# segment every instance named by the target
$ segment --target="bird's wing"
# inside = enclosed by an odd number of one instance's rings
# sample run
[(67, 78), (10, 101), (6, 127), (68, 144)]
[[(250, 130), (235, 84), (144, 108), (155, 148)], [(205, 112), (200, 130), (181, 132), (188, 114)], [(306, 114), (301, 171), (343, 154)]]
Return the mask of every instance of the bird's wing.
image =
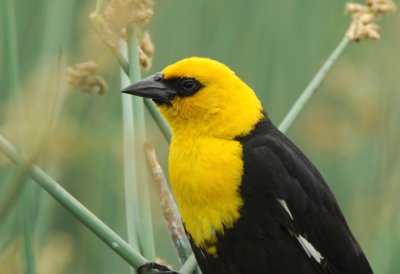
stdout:
[(326, 273), (373, 273), (361, 249), (352, 234), (331, 191), (318, 171), (302, 152), (281, 133), (277, 130), (264, 134), (243, 143), (244, 147), (245, 179), (252, 183), (241, 189), (245, 196), (256, 189), (262, 192), (266, 189), (266, 197), (274, 197), (281, 206), (287, 218), (283, 222), (290, 234), (297, 239), (299, 245), (310, 259), (315, 261), (325, 268)]

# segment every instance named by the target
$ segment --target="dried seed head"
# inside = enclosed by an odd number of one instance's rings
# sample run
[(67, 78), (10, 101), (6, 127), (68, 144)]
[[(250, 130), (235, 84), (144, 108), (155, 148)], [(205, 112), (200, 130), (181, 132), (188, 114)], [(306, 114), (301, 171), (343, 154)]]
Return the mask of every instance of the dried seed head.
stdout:
[(118, 47), (118, 41), (126, 30), (126, 27), (132, 24), (146, 23), (153, 15), (153, 7), (154, 5), (153, 0), (111, 0), (101, 13), (94, 12), (90, 14), (90, 18), (94, 23), (102, 39), (110, 46), (115, 49)]
[(346, 13), (350, 14), (359, 13), (363, 13), (368, 11), (368, 7), (365, 6), (357, 3), (346, 3), (346, 9), (345, 7)]
[(99, 67), (95, 61), (91, 60), (83, 63), (77, 64), (73, 67), (69, 67), (67, 70), (67, 77), (68, 77), (67, 81), (68, 85), (72, 87), (79, 88), (84, 92), (91, 94), (98, 94), (100, 95), (105, 93), (107, 89), (107, 84), (103, 77), (97, 75), (97, 71)]
[(379, 28), (378, 24), (372, 23), (370, 24), (365, 25), (364, 29), (365, 33), (364, 35), (365, 39), (377, 40), (380, 39)]
[(370, 23), (365, 25), (361, 22), (356, 22), (358, 23), (352, 23), (347, 33), (347, 35), (352, 41), (356, 41), (357, 42), (361, 40), (365, 40), (368, 39), (372, 40), (376, 40), (380, 39), (379, 29), (378, 25), (374, 23)]
[(368, 13), (361, 13), (357, 19), (358, 21), (364, 25), (367, 25), (373, 23), (375, 19), (376, 18), (374, 14)]
[(150, 35), (148, 31), (145, 31), (140, 41), (138, 49), (139, 51), (139, 58), (140, 64), (143, 69), (150, 69), (150, 68), (152, 64), (152, 60), (154, 53), (155, 49)]
[(346, 13), (350, 15), (352, 19), (352, 22), (347, 32), (347, 36), (350, 40), (358, 42), (358, 41), (368, 39), (372, 40), (376, 40), (380, 39), (379, 28), (376, 22), (381, 14), (386, 14), (395, 10), (395, 4), (390, 0), (366, 0), (366, 5), (363, 5), (355, 3), (346, 3)]
[(394, 12), (396, 9), (395, 3), (390, 0), (367, 0), (367, 4), (370, 10), (371, 9), (374, 13), (383, 14)]
[(154, 45), (152, 41), (152, 39), (149, 32), (147, 31), (145, 32), (144, 32), (143, 36), (140, 42), (140, 46), (143, 51), (148, 55), (151, 57), (153, 56), (155, 50)]

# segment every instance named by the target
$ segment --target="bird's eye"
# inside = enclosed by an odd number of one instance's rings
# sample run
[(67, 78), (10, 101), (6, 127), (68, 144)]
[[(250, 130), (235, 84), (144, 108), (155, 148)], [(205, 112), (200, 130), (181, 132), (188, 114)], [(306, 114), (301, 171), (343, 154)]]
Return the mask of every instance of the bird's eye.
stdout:
[(189, 90), (187, 91), (194, 89), (196, 86), (196, 82), (194, 80), (190, 79), (185, 79), (183, 80), (182, 81), (182, 88), (185, 90)]
[(194, 94), (195, 92), (199, 90), (202, 86), (197, 80), (188, 78), (183, 78), (180, 83), (181, 89), (183, 93), (182, 95), (186, 95), (186, 96)]

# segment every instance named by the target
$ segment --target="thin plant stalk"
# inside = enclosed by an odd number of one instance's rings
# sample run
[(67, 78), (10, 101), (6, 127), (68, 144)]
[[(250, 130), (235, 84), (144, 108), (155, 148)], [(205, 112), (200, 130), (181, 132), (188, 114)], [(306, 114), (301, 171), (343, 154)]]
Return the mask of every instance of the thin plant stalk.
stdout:
[(173, 197), (162, 169), (157, 159), (157, 156), (153, 145), (149, 143), (146, 143), (145, 147), (149, 166), (152, 174), (155, 189), (159, 197), (163, 213), (164, 218), (166, 222), (170, 236), (174, 245), (176, 251), (180, 262), (182, 265), (186, 261), (192, 252), (192, 251), (187, 238), (185, 232), (178, 209)]
[(103, 0), (97, 0), (95, 11), (96, 14), (99, 14), (100, 11), (103, 3)]
[(9, 185), (8, 192), (0, 208), (0, 219), (4, 218), (6, 213), (10, 212), (12, 205), (16, 203), (20, 195), (22, 194), (22, 201), (19, 208), (20, 216), (18, 217), (22, 218), (23, 246), (23, 254), (25, 273), (29, 274), (33, 274), (37, 273), (36, 268), (36, 263), (34, 247), (35, 243), (33, 221), (33, 193), (34, 195), (33, 189), (34, 185), (28, 183), (30, 178), (28, 178), (32, 163), (37, 157), (39, 149), (37, 149), (33, 156), (28, 159), (20, 159), (16, 169), (12, 174), (7, 185)]
[(3, 32), (4, 50), (5, 52), (4, 57), (4, 61), (7, 66), (7, 70), (4, 72), (7, 73), (7, 79), (9, 79), (9, 90), (14, 93), (18, 92), (19, 90), (18, 86), (19, 84), (18, 59), (18, 54), (16, 25), (14, 7), (14, 0), (2, 0), (2, 5), (0, 9), (1, 11), (1, 16), (3, 20)]
[[(19, 81), (18, 48), (16, 22), (14, 5), (14, 1), (10, 0), (2, 0), (2, 14), (4, 30), (5, 51), (5, 55), (8, 73), (9, 85), (9, 89), (14, 96), (15, 100), (18, 100), (19, 90)], [(32, 220), (30, 216), (32, 212), (32, 206), (29, 204), (32, 202), (33, 190), (32, 188), (27, 188), (24, 193), (22, 206), (20, 210), (23, 227), (23, 248), (25, 268), (25, 273), (30, 274), (36, 274), (36, 268), (34, 247), (34, 241), (32, 225)], [(14, 176), (12, 176), (12, 180), (17, 180), (8, 184), (10, 188), (4, 209), (8, 209), (13, 202), (19, 200), (17, 199), (22, 190), (26, 175), (26, 167), (24, 166), (18, 166)], [(23, 106), (15, 108), (15, 111), (22, 116), (24, 111)], [(16, 104), (17, 107), (20, 104)]]
[(23, 219), (23, 233), (24, 251), (25, 273), (28, 274), (37, 274), (36, 267), (36, 263), (34, 249), (34, 245), (35, 241), (34, 240), (33, 225), (32, 202), (33, 204), (32, 197), (33, 191), (32, 187), (35, 185), (29, 184), (26, 188), (23, 196), (23, 200), (21, 210), (22, 215)]
[[(88, 228), (121, 257), (128, 263), (135, 268), (137, 268), (147, 262), (147, 261), (137, 250), (132, 247), (117, 234), (77, 200), (63, 188), (53, 179), (37, 166), (33, 165), (30, 171), (30, 175), (33, 179), (35, 181), (61, 204), (65, 208), (79, 220), (83, 224)], [(7, 157), (17, 165), (19, 157), (16, 149), (4, 137), (0, 135), (0, 151)]]
[[(139, 184), (140, 202), (139, 211), (140, 209), (139, 236), (139, 243), (144, 256), (151, 260), (155, 260), (155, 248), (152, 218), (150, 197), (148, 172), (146, 167), (145, 158), (145, 152), (143, 146), (146, 139), (146, 135), (144, 109), (143, 99), (138, 97), (132, 97), (133, 107), (133, 116), (135, 128), (135, 150), (130, 152), (135, 154), (134, 161), (129, 163), (130, 165), (137, 164), (136, 177)], [(141, 79), (141, 71), (139, 61), (138, 43), (137, 39), (136, 26), (129, 27), (128, 34), (129, 71), (129, 74), (131, 82), (135, 82)]]
[[(50, 117), (53, 121), (47, 125), (50, 125), (45, 134), (52, 136), (61, 114), (61, 107), (66, 94), (64, 86), (65, 78), (65, 58), (64, 49), (70, 45), (72, 41), (77, 41), (72, 35), (73, 26), (70, 19), (75, 15), (76, 1), (65, 1), (43, 0), (41, 3), (44, 8), (41, 12), (43, 18), (37, 20), (41, 35), (39, 40), (35, 40), (39, 46), (35, 55), (40, 64), (35, 70), (40, 73), (35, 74), (35, 82), (40, 82), (43, 91), (47, 91), (45, 95), (41, 92), (37, 95), (42, 97), (42, 102), (48, 102), (54, 109), (48, 111), (55, 115)], [(35, 231), (35, 239), (39, 248), (44, 246), (51, 233), (54, 215), (53, 214), (56, 209), (54, 200), (40, 189), (36, 187), (35, 192), (35, 199), (37, 203), (34, 233)], [(59, 172), (57, 162), (47, 157), (46, 151), (42, 151), (40, 161), (40, 165), (54, 176)], [(58, 77), (53, 77), (55, 71), (59, 71)], [(27, 1), (26, 4), (21, 7), (27, 7)], [(32, 93), (28, 89), (26, 93)]]
[[(132, 97), (126, 94), (122, 94), (122, 108), (123, 130), (123, 169), (124, 173), (125, 205), (126, 218), (128, 242), (133, 248), (139, 249), (138, 232), (139, 215), (138, 188), (137, 184), (135, 158), (134, 159), (135, 142), (134, 125), (133, 114)], [(126, 74), (121, 71), (121, 86), (125, 86), (130, 84), (130, 80)], [(119, 50), (121, 54), (127, 56), (128, 52), (125, 42), (121, 41)]]
[(158, 126), (165, 139), (169, 142), (171, 141), (172, 135), (171, 130), (165, 119), (162, 117), (159, 111), (156, 107), (154, 102), (151, 101), (151, 99), (144, 98), (144, 103), (147, 109)]
[(118, 62), (120, 66), (122, 71), (128, 76), (129, 76), (129, 65), (127, 61), (127, 54), (122, 54), (121, 51), (117, 51), (112, 48), (110, 48), (114, 54), (114, 55)]
[[(155, 121), (164, 137), (167, 141), (168, 142), (170, 142), (172, 135), (171, 130), (168, 124), (164, 118), (161, 115), (159, 111), (156, 107), (154, 101), (153, 103), (151, 99), (145, 98), (144, 99), (144, 103), (146, 107), (153, 119)], [(119, 51), (115, 51), (113, 50), (115, 56), (120, 65), (121, 69), (128, 75), (129, 75), (129, 65), (125, 58)]]
[(347, 46), (349, 44), (350, 40), (345, 36), (338, 45), (314, 77), (291, 108), (279, 126), (279, 130), (284, 133), (288, 133), (287, 132), (311, 98), (315, 93), (317, 89), (325, 78)]
[[(49, 103), (50, 105), (47, 124), (45, 124), (42, 130), (44, 136), (42, 139), (38, 138), (39, 142), (43, 146), (47, 140), (53, 139), (56, 129), (56, 127), (60, 118), (66, 96), (66, 91), (63, 78), (65, 65), (65, 57), (60, 50), (58, 61), (53, 66), (49, 66), (49, 70), (58, 70), (57, 76), (49, 80), (50, 82), (48, 89), (49, 91)], [(38, 212), (34, 228), (37, 243), (41, 246), (47, 238), (49, 234), (50, 222), (54, 208), (53, 204), (54, 202), (50, 197), (38, 189), (37, 193), (38, 207), (37, 212)], [(56, 163), (48, 158), (45, 151), (41, 151), (40, 155), (42, 159), (41, 164), (53, 172), (56, 170)]]
[(29, 170), (31, 163), (23, 163), (19, 165), (12, 173), (8, 181), (4, 184), (3, 188), (7, 188), (2, 192), (0, 202), (0, 221), (7, 217), (7, 215), (10, 211), (11, 208), (18, 199), (22, 193), (24, 189), (25, 178), (29, 172)]
[(197, 262), (195, 257), (193, 253), (186, 261), (181, 268), (179, 272), (181, 274), (191, 274), (196, 270), (197, 266)]
[(36, 268), (36, 263), (34, 247), (35, 242), (33, 221), (33, 193), (34, 195), (33, 189), (34, 185), (28, 184), (30, 178), (28, 177), (33, 163), (37, 158), (40, 150), (38, 145), (32, 156), (24, 159), (20, 158), (17, 162), (17, 167), (12, 174), (7, 185), (9, 185), (5, 198), (0, 207), (0, 219), (7, 217), (6, 215), (14, 204), (18, 201), (19, 196), (22, 194), (22, 202), (19, 209), (20, 215), (22, 219), (23, 245), (23, 253), (25, 273), (29, 274), (33, 274), (37, 273)]
[(9, 233), (9, 231), (15, 231), (14, 227), (17, 220), (17, 214), (12, 214), (8, 218), (1, 220), (0, 233), (0, 235), (2, 235), (0, 242), (0, 254), (2, 254), (13, 244), (11, 243), (15, 243), (15, 239), (19, 237), (20, 236), (16, 235), (18, 233)]
[(22, 219), (21, 225), (22, 223), (23, 241), (23, 254), (25, 273), (30, 274), (36, 274), (36, 265), (34, 247), (33, 220), (32, 219), (32, 198), (33, 190), (30, 185), (26, 185), (29, 178), (26, 178), (29, 173), (31, 162), (29, 160), (24, 162), (20, 161), (16, 168), (11, 175), (9, 182), (6, 182), (7, 186), (7, 194), (5, 194), (0, 207), (0, 220), (3, 220), (9, 216), (5, 215), (10, 212), (13, 205), (19, 202), (19, 197), (22, 196), (22, 203), (19, 204), (19, 215), (18, 217)]
[[(1, 17), (3, 20), (3, 27), (2, 31), (3, 35), (4, 47), (5, 55), (4, 53), (5, 63), (7, 66), (7, 70), (6, 70), (10, 94), (13, 95), (15, 102), (18, 98), (19, 88), (19, 72), (18, 47), (14, 1), (10, 0), (2, 0), (1, 7)], [(24, 190), (23, 184), (25, 180), (25, 168), (22, 166), (17, 166), (16, 170), (13, 171), (9, 179), (2, 186), (2, 194), (0, 205), (0, 221), (7, 217), (6, 215), (14, 204), (18, 202), (23, 190)], [(31, 262), (33, 250), (28, 250), (31, 245), (30, 241), (32, 240), (31, 236), (24, 233), (23, 237), (24, 241), (24, 253), (30, 256), (24, 256), (27, 273), (33, 272), (31, 266), (32, 266)], [(23, 109), (19, 104), (15, 104), (15, 110), (19, 115), (23, 115)], [(25, 215), (27, 208), (22, 208), (20, 212), (23, 219), (24, 228), (25, 230)], [(27, 199), (29, 195), (26, 193), (23, 198)]]

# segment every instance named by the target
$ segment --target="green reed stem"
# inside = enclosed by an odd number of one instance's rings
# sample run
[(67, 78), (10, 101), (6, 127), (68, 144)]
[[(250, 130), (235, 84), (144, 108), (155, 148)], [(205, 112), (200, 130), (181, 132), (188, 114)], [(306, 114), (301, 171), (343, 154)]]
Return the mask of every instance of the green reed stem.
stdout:
[(17, 34), (16, 29), (16, 24), (14, 8), (14, 0), (2, 0), (2, 5), (0, 9), (3, 26), (3, 35), (4, 55), (4, 61), (7, 66), (7, 70), (3, 73), (6, 73), (9, 80), (9, 90), (12, 92), (18, 92), (19, 79), (18, 60)]
[[(164, 118), (162, 116), (152, 100), (147, 98), (144, 98), (144, 103), (147, 109), (154, 120), (158, 126), (161, 132), (167, 141), (168, 142), (170, 142), (172, 135), (171, 130), (168, 124)], [(129, 65), (126, 60), (126, 58), (119, 52), (115, 52), (114, 50), (115, 56), (116, 58), (120, 65), (120, 66), (124, 72), (128, 75), (129, 75)]]
[[(56, 76), (49, 80), (42, 82), (46, 86), (49, 91), (47, 97), (49, 108), (48, 121), (43, 127), (41, 131), (44, 137), (38, 138), (40, 147), (41, 146), (45, 145), (46, 141), (55, 137), (54, 135), (63, 110), (63, 105), (67, 95), (65, 86), (64, 85), (65, 80), (64, 76), (65, 72), (65, 57), (62, 51), (60, 51), (57, 61), (53, 64), (47, 66), (46, 71), (57, 71)], [(49, 234), (49, 230), (51, 227), (51, 220), (54, 209), (52, 198), (39, 190), (37, 193), (37, 200), (39, 201), (37, 211), (37, 216), (35, 220), (35, 225), (34, 229), (37, 243), (42, 247)], [(46, 150), (41, 150), (40, 153), (41, 161), (41, 165), (53, 173), (57, 172), (57, 163), (53, 161), (46, 154)]]
[[(134, 153), (135, 149), (135, 142), (134, 125), (133, 114), (132, 97), (126, 94), (122, 94), (123, 136), (123, 153), (124, 159), (123, 163), (124, 177), (125, 201), (125, 207), (127, 228), (128, 242), (133, 248), (139, 249), (138, 231), (139, 215), (138, 188), (136, 174), (137, 172), (135, 162), (135, 157)], [(121, 70), (121, 86), (126, 86), (130, 84), (130, 80)], [(121, 41), (120, 49), (120, 53), (126, 56), (129, 54), (125, 43)]]
[(304, 107), (315, 93), (317, 89), (325, 78), (342, 53), (349, 43), (351, 41), (346, 37), (344, 37), (339, 44), (328, 58), (320, 69), (314, 77), (291, 108), (279, 126), (279, 130), (285, 133), (287, 132), (299, 115), (304, 108)]
[[(6, 77), (10, 94), (14, 95), (14, 98), (17, 97), (19, 90), (18, 86), (19, 82), (18, 55), (16, 21), (14, 7), (14, 2), (10, 0), (2, 0), (0, 9), (3, 27), (1, 31), (3, 36), (4, 54), (4, 61), (7, 68), (4, 72)], [(4, 218), (10, 207), (17, 199), (21, 193), (21, 188), (19, 184), (14, 184), (14, 179), (17, 172), (14, 171), (11, 176), (12, 183), (5, 182), (2, 186), (3, 189), (1, 191), (3, 194), (0, 201), (0, 219)], [(15, 111), (19, 114), (21, 114), (17, 108)], [(5, 191), (4, 190), (5, 187), (9, 187)]]
[(33, 193), (33, 189), (31, 188), (35, 185), (29, 184), (25, 190), (23, 197), (23, 201), (21, 211), (22, 211), (23, 225), (23, 233), (24, 237), (23, 238), (24, 248), (25, 274), (37, 274), (36, 267), (36, 262), (34, 250), (34, 246), (35, 240), (34, 242), (33, 223), (33, 205), (32, 201)]
[[(19, 79), (18, 48), (16, 22), (14, 6), (14, 1), (10, 0), (2, 0), (2, 14), (4, 30), (5, 52), (5, 62), (7, 66), (9, 85), (9, 89), (16, 100), (19, 93)], [(33, 193), (33, 189), (29, 187), (26, 190), (23, 196), (23, 203), (20, 211), (23, 222), (23, 245), (25, 269), (25, 273), (30, 274), (36, 274), (36, 267), (34, 247), (34, 241), (31, 214), (33, 210), (31, 205)], [(0, 210), (0, 214), (3, 215), (13, 203), (17, 201), (24, 188), (23, 185), (24, 184), (27, 171), (27, 165), (23, 164), (18, 166), (12, 177), (9, 187), (4, 205)], [(21, 107), (16, 107), (15, 110), (19, 115), (23, 115), (24, 110), (22, 105)]]
[(7, 217), (7, 213), (9, 213), (12, 206), (15, 204), (22, 193), (26, 175), (29, 171), (30, 166), (23, 163), (16, 168), (12, 173), (10, 177), (7, 181), (3, 186), (4, 190), (0, 193), (0, 221)]
[(118, 62), (123, 72), (127, 75), (129, 75), (129, 63), (127, 62), (127, 58), (126, 54), (122, 54), (121, 51), (116, 51), (112, 49), (111, 50), (113, 51), (114, 55)]
[[(1, 236), (0, 241), (0, 254), (2, 254), (9, 248), (12, 243), (15, 243), (16, 238), (19, 238), (19, 235), (17, 235), (16, 230), (16, 223), (19, 222), (17, 214), (11, 214), (8, 218), (4, 219), (1, 220), (0, 233)], [(10, 231), (12, 232), (14, 233), (10, 233)]]
[(158, 126), (161, 132), (167, 141), (168, 142), (172, 141), (171, 140), (172, 135), (171, 130), (168, 124), (164, 118), (161, 115), (159, 111), (156, 107), (154, 101), (153, 103), (151, 99), (144, 98), (144, 103), (147, 109)]
[(95, 13), (98, 14), (99, 14), (102, 7), (103, 1), (104, 0), (97, 0), (96, 4)]
[[(41, 3), (42, 9), (38, 10), (38, 14), (42, 14), (40, 20), (36, 20), (41, 34), (35, 41), (37, 45), (37, 50), (32, 52), (40, 66), (36, 66), (35, 83), (41, 83), (41, 89), (47, 92), (38, 92), (36, 98), (43, 102), (43, 108), (49, 111), (52, 115), (48, 115), (49, 121), (45, 128), (47, 136), (52, 139), (62, 111), (62, 105), (66, 95), (67, 95), (65, 87), (66, 81), (65, 77), (66, 57), (64, 53), (65, 49), (70, 47), (72, 41), (77, 41), (75, 36), (71, 35), (74, 28), (71, 19), (76, 13), (77, 1), (65, 1), (43, 0)], [(54, 215), (52, 214), (57, 210), (54, 204), (54, 200), (40, 189), (36, 187), (35, 192), (35, 199), (37, 203), (36, 211), (37, 213), (34, 224), (35, 239), (39, 248), (43, 248), (51, 233)], [(41, 150), (40, 161), (42, 167), (55, 176), (59, 171), (59, 163), (48, 157), (46, 150)], [(28, 2), (21, 3), (22, 7), (29, 7)], [(31, 5), (35, 5), (38, 1), (30, 1)], [(29, 90), (26, 90), (27, 95), (33, 92)], [(55, 73), (58, 72), (57, 77)]]
[[(136, 174), (139, 185), (140, 201), (139, 211), (140, 209), (139, 236), (140, 234), (139, 241), (143, 255), (151, 260), (155, 260), (155, 248), (153, 228), (151, 207), (149, 185), (149, 180), (145, 157), (144, 144), (146, 140), (146, 135), (144, 109), (143, 99), (138, 97), (132, 97), (133, 107), (133, 115), (135, 130), (135, 151), (131, 151), (134, 155), (134, 162), (130, 162), (129, 164), (136, 164), (137, 166)], [(141, 80), (141, 72), (139, 58), (137, 35), (137, 30), (135, 26), (132, 26), (128, 32), (129, 73), (130, 79), (132, 83)]]
[(182, 274), (191, 274), (196, 270), (197, 266), (197, 262), (195, 257), (194, 254), (192, 254), (183, 265), (180, 270), (179, 273)]
[[(79, 220), (83, 224), (95, 234), (121, 257), (127, 262), (134, 267), (137, 268), (147, 262), (147, 261), (137, 250), (133, 248), (111, 229), (63, 188), (53, 179), (37, 166), (33, 165), (31, 168), (30, 176), (44, 189), (60, 203), (65, 208)], [(17, 165), (19, 159), (17, 151), (4, 137), (0, 135), (0, 151), (7, 157)]]

